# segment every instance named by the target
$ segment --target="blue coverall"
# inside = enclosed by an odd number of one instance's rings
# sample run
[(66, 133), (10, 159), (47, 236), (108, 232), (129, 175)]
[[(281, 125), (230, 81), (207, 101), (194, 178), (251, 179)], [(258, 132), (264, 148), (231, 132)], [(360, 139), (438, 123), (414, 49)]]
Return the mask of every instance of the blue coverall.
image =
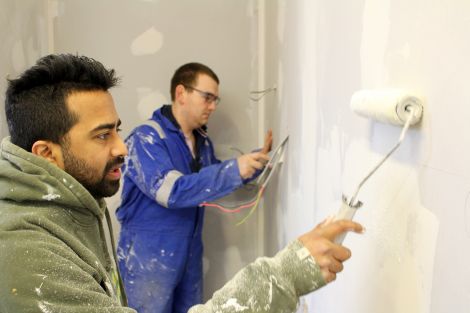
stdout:
[(122, 195), (122, 202), (116, 213), (121, 225), (121, 231), (118, 247), (118, 261), (128, 298), (129, 306), (134, 308), (140, 313), (156, 313), (187, 312), (190, 307), (202, 301), (202, 230), (204, 214), (204, 208), (198, 205), (205, 201), (210, 201), (228, 194), (243, 184), (236, 159), (221, 162), (215, 157), (212, 143), (202, 128), (194, 131), (196, 142), (196, 158), (193, 157), (183, 134), (171, 112), (171, 106), (167, 105), (154, 112), (150, 120), (134, 129), (126, 140), (129, 152), (129, 156), (124, 169), (124, 181)]

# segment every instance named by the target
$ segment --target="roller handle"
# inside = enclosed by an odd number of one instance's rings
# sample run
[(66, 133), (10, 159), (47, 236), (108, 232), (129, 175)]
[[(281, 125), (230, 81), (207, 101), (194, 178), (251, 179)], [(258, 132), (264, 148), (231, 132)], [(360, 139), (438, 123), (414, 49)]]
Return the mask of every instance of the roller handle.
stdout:
[[(360, 207), (362, 204), (359, 200), (356, 204), (350, 205), (349, 206), (348, 202), (344, 196), (343, 200), (339, 210), (335, 216), (334, 221), (345, 219), (348, 220), (352, 220), (356, 212)], [(346, 232), (339, 235), (335, 238), (334, 242), (341, 245), (347, 233)]]

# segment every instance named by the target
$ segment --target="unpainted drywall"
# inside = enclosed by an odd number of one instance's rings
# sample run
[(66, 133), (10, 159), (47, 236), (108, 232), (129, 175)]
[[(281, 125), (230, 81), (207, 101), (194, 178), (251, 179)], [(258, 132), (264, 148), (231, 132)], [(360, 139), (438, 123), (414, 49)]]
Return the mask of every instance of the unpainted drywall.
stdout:
[[(233, 148), (247, 152), (258, 147), (258, 107), (249, 100), (249, 91), (257, 88), (256, 72), (257, 64), (256, 47), (257, 7), (256, 0), (226, 1), (208, 0), (198, 1), (184, 0), (180, 1), (162, 0), (157, 1), (91, 0), (59, 0), (57, 6), (57, 16), (54, 21), (54, 42), (55, 52), (85, 54), (103, 62), (106, 66), (114, 68), (122, 79), (121, 85), (112, 91), (118, 111), (123, 121), (122, 128), (124, 138), (133, 127), (150, 117), (153, 111), (162, 105), (170, 103), (170, 79), (177, 67), (188, 62), (197, 61), (210, 66), (220, 78), (220, 96), (222, 100), (209, 122), (209, 134), (215, 144), (217, 156), (222, 159), (239, 156)], [(204, 262), (206, 298), (219, 288), (242, 267), (259, 256), (259, 220), (256, 214), (239, 227), (235, 225), (246, 213), (231, 215), (207, 208), (204, 232), (205, 251)], [(119, 205), (119, 195), (107, 200), (113, 210)], [(120, 227), (114, 219), (116, 234)]]
[[(238, 156), (238, 150), (247, 152), (259, 146), (258, 121), (258, 104), (249, 100), (250, 90), (257, 90), (258, 46), (258, 3), (253, 0), (224, 2), (213, 0), (192, 1), (188, 0), (177, 1), (163, 0), (154, 1), (98, 0), (32, 0), (28, 1), (0, 0), (0, 37), (2, 41), (0, 64), (3, 75), (9, 74), (14, 77), (26, 68), (34, 64), (38, 58), (50, 52), (86, 55), (102, 62), (109, 68), (114, 68), (122, 80), (121, 85), (111, 90), (122, 121), (122, 136), (126, 136), (132, 128), (148, 118), (155, 109), (170, 102), (170, 79), (175, 69), (186, 62), (197, 61), (210, 66), (218, 75), (221, 81), (220, 90), (221, 103), (209, 123), (209, 134), (215, 144), (218, 157), (222, 159)], [(241, 226), (235, 226), (248, 212), (230, 215), (208, 208), (206, 215), (204, 236), (205, 246), (204, 265), (206, 298), (219, 288), (242, 267), (260, 255), (260, 221), (256, 213)], [(107, 200), (110, 208), (114, 210), (119, 204), (119, 194)], [(0, 135), (8, 135), (3, 114), (0, 120)], [(113, 219), (116, 238), (119, 230), (119, 224)], [(0, 87), (4, 90), (6, 83), (2, 81)]]

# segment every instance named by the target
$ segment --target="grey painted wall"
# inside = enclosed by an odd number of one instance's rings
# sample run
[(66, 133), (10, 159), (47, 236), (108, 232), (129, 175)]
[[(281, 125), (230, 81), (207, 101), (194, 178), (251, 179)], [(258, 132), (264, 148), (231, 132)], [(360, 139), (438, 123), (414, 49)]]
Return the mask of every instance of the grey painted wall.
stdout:
[[(257, 57), (256, 53), (257, 43), (256, 33), (257, 17), (256, 1), (180, 0), (139, 1), (115, 0), (86, 1), (62, 0), (58, 2), (58, 14), (54, 22), (54, 51), (84, 54), (93, 57), (116, 69), (122, 80), (122, 85), (112, 92), (123, 123), (123, 137), (138, 123), (148, 118), (153, 110), (170, 101), (170, 79), (175, 69), (186, 62), (195, 61), (205, 63), (215, 70), (221, 80), (220, 91), (222, 101), (209, 123), (209, 134), (215, 143), (218, 156), (222, 159), (237, 155), (230, 147), (246, 151), (256, 148), (258, 143), (257, 122), (259, 108), (248, 100), (249, 91), (256, 87)], [(205, 248), (204, 268), (206, 275), (205, 293), (208, 297), (243, 266), (259, 255), (258, 217), (254, 215), (244, 224), (238, 227), (234, 225), (246, 214), (229, 215), (208, 208), (206, 216), (204, 236)], [(114, 209), (119, 204), (119, 196), (109, 199), (110, 206)]]
[(33, 64), (42, 55), (46, 54), (48, 50), (47, 11), (47, 2), (42, 0), (24, 0), (20, 1), (10, 0), (0, 0), (0, 101), (2, 109), (0, 115), (0, 137), (8, 136), (8, 129), (6, 124), (4, 108), (5, 92), (7, 84), (6, 77), (15, 77), (26, 68)]
[[(123, 121), (123, 137), (135, 126), (150, 116), (151, 112), (163, 104), (170, 102), (169, 88), (171, 75), (178, 66), (190, 61), (202, 62), (214, 69), (221, 80), (220, 91), (222, 101), (209, 124), (209, 133), (215, 144), (218, 156), (223, 159), (238, 155), (231, 148), (248, 151), (257, 147), (259, 142), (258, 125), (258, 107), (249, 100), (249, 91), (257, 88), (256, 76), (258, 65), (257, 44), (257, 2), (252, 0), (234, 1), (201, 0), (196, 2), (188, 0), (175, 1), (83, 0), (29, 0), (0, 0), (0, 37), (2, 44), (0, 51), (0, 69), (3, 77), (9, 74), (14, 77), (35, 62), (40, 57), (50, 52), (83, 54), (94, 58), (115, 69), (122, 78), (122, 85), (112, 91), (119, 112)], [(256, 213), (245, 223), (238, 227), (234, 225), (245, 216), (246, 212), (229, 215), (208, 208), (206, 216), (204, 237), (205, 245), (204, 269), (206, 274), (205, 295), (209, 296), (240, 269), (260, 254), (259, 218)], [(110, 208), (114, 210), (120, 201), (118, 195), (109, 199)], [(8, 135), (3, 114), (0, 121), (1, 136)], [(1, 84), (3, 99), (6, 81), (2, 80)], [(119, 226), (114, 219), (115, 234), (118, 234)]]

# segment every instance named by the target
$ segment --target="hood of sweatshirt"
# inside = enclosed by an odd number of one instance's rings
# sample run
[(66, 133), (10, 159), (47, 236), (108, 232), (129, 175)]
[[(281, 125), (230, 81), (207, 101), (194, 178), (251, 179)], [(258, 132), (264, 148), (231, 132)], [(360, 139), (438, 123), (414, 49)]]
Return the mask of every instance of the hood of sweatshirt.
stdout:
[[(96, 199), (73, 177), (45, 159), (28, 152), (12, 143), (8, 137), (2, 140), (0, 146), (0, 238), (3, 242), (0, 246), (0, 265), (8, 271), (9, 275), (2, 277), (3, 290), (0, 286), (0, 298), (10, 291), (4, 289), (9, 284), (21, 286), (23, 290), (34, 290), (26, 287), (34, 283), (34, 274), (38, 271), (54, 272), (55, 268), (67, 262), (67, 271), (48, 275), (48, 279), (53, 285), (55, 276), (59, 285), (67, 277), (74, 283), (78, 272), (83, 276), (77, 280), (83, 282), (80, 291), (93, 290), (98, 285), (112, 298), (125, 301), (122, 285), (113, 260), (109, 253), (115, 251), (107, 246), (106, 237), (102, 221), (105, 216), (111, 241), (113, 241), (109, 216), (104, 199)], [(25, 302), (36, 299), (37, 294), (24, 291), (22, 295)], [(44, 256), (52, 254), (55, 264), (52, 268), (48, 262), (49, 258)], [(61, 300), (61, 295), (56, 295), (53, 299), (68, 302), (67, 297)], [(14, 264), (13, 259), (18, 261)]]
[(70, 209), (82, 211), (81, 213), (91, 213), (100, 219), (105, 215), (106, 205), (104, 199), (95, 199), (77, 180), (55, 165), (46, 160), (31, 153), (11, 143), (10, 137), (2, 139), (0, 153), (0, 199), (21, 202), (33, 201), (37, 203), (44, 202), (52, 202), (59, 206), (66, 207)]

